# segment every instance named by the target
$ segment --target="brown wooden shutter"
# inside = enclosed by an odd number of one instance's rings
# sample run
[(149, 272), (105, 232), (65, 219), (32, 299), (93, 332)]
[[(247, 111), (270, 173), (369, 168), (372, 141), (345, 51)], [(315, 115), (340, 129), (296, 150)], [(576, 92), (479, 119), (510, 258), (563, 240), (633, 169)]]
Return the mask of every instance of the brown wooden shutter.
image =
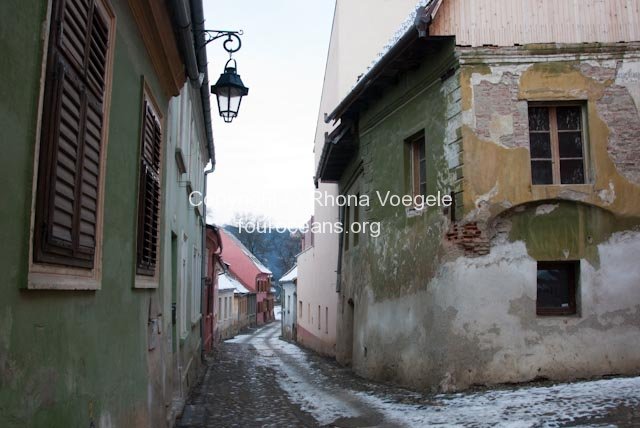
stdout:
[(89, 268), (93, 267), (96, 243), (99, 191), (100, 163), (104, 114), (105, 75), (109, 35), (108, 21), (92, 0), (56, 0), (53, 5), (42, 121), (41, 149), (40, 153), (34, 253), (34, 261)]
[(141, 153), (138, 214), (137, 257), (137, 273), (141, 275), (154, 276), (157, 260), (157, 246), (159, 231), (160, 189), (161, 139), (161, 129), (158, 119), (149, 103), (145, 99), (141, 140)]

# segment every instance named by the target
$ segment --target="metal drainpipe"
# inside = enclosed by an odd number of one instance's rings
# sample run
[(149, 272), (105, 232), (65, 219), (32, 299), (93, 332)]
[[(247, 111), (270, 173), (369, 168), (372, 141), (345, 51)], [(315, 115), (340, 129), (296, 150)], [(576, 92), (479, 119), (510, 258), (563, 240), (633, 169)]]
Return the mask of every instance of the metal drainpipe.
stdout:
[[(338, 253), (337, 268), (336, 272), (337, 276), (336, 281), (336, 292), (341, 292), (341, 271), (342, 265), (343, 245), (344, 233), (339, 234), (339, 244)], [(345, 210), (343, 205), (339, 210), (339, 217), (342, 223), (343, 227), (346, 227), (345, 220)]]
[[(202, 248), (201, 253), (202, 257), (201, 278), (201, 288), (200, 292), (201, 296), (201, 312), (200, 325), (201, 347), (201, 358), (204, 362), (205, 352), (205, 336), (204, 338), (205, 330), (204, 325), (205, 319), (206, 303), (202, 298), (206, 285), (206, 281), (207, 277), (205, 273), (208, 259), (203, 256), (206, 254), (206, 241), (207, 219), (206, 201), (207, 180), (207, 176), (215, 170), (215, 164), (212, 164), (210, 168), (204, 171), (203, 207), (202, 226)], [(213, 272), (215, 275), (215, 266)]]

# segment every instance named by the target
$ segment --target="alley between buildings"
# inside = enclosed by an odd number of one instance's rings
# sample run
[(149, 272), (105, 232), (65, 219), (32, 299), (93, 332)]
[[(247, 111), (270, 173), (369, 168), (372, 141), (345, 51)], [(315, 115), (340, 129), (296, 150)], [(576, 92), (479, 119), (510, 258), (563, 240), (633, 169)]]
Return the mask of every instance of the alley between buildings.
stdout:
[(475, 427), (495, 426), (524, 427), (611, 426), (627, 427), (640, 426), (640, 378), (616, 378), (564, 384), (535, 384), (453, 394), (421, 394), (364, 380), (353, 375), (349, 369), (280, 339), (280, 323), (275, 322), (223, 343), (208, 360), (205, 375), (195, 388), (177, 425), (181, 428), (208, 427), (425, 427), (432, 426)]

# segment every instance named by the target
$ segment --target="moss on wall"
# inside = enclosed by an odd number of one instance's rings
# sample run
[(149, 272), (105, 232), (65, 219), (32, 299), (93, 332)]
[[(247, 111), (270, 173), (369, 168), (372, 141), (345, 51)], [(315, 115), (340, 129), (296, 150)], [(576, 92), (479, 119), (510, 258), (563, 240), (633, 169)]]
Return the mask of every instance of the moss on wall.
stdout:
[[(446, 221), (441, 207), (426, 208), (422, 213), (411, 213), (403, 206), (383, 205), (380, 201), (388, 191), (391, 195), (410, 195), (408, 150), (406, 140), (422, 130), (425, 134), (427, 163), (427, 194), (447, 193), (454, 187), (445, 153), (445, 144), (449, 113), (457, 110), (450, 107), (459, 100), (452, 93), (457, 89), (457, 76), (451, 77), (452, 84), (443, 83), (439, 77), (455, 63), (452, 43), (444, 46), (418, 69), (400, 77), (397, 85), (390, 88), (360, 116), (359, 150), (344, 174), (341, 183), (341, 192), (355, 193), (348, 186), (370, 197), (370, 206), (364, 209), (363, 221), (381, 221), (381, 235), (376, 238), (363, 234), (357, 247), (352, 247), (344, 254), (344, 285), (350, 292), (370, 287), (377, 299), (384, 299), (426, 287), (436, 268)], [(454, 140), (458, 131), (454, 129), (452, 133)]]

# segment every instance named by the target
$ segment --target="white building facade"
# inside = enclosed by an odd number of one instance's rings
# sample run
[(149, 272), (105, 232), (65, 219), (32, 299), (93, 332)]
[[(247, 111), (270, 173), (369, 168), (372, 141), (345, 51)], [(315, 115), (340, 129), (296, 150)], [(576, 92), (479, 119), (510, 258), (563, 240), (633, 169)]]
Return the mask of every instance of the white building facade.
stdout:
[(295, 266), (290, 270), (281, 278), (279, 282), (282, 288), (281, 311), (282, 333), (282, 337), (288, 340), (296, 340), (297, 309), (297, 294), (296, 290), (297, 276), (297, 266)]

